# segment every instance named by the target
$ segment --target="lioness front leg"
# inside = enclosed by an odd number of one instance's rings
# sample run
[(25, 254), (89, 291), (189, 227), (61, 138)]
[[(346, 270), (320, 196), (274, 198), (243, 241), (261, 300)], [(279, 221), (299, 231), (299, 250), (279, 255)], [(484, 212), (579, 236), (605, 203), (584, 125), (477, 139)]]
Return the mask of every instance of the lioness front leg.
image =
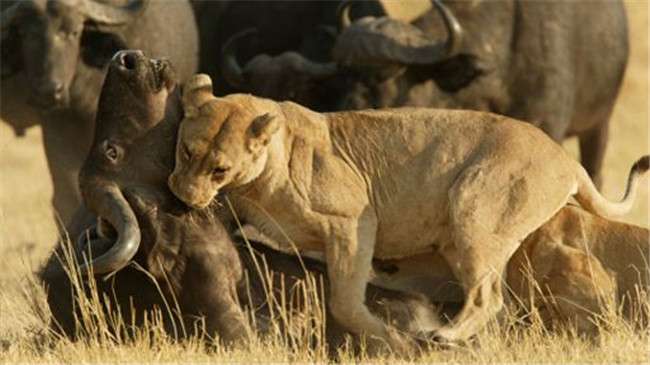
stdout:
[(381, 320), (373, 315), (365, 304), (365, 293), (371, 270), (377, 229), (377, 220), (375, 215), (368, 207), (358, 220), (347, 218), (335, 218), (332, 222), (332, 240), (326, 243), (326, 258), (330, 283), (330, 295), (329, 304), (332, 314), (340, 324), (352, 332), (358, 334), (365, 334), (386, 341), (394, 350), (407, 350), (406, 344), (396, 332), (390, 330), (388, 326)]

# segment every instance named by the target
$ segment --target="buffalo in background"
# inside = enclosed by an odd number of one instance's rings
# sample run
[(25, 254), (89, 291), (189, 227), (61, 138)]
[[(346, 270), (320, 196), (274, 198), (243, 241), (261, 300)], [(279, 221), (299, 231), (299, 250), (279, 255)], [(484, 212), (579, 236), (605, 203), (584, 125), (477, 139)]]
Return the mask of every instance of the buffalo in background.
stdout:
[[(151, 2), (147, 0), (28, 0), (2, 2), (1, 48), (2, 72), (0, 116), (20, 134), (30, 125), (41, 124), (46, 155), (54, 187), (53, 205), (66, 225), (80, 201), (75, 177), (90, 144), (98, 94), (107, 60), (120, 48), (139, 48), (155, 56), (166, 56), (175, 62), (182, 79), (198, 69), (214, 78), (217, 96), (240, 90), (279, 100), (293, 100), (320, 111), (403, 106), (422, 106), (487, 110), (525, 120), (537, 125), (558, 141), (574, 134), (579, 137), (583, 165), (599, 185), (610, 116), (626, 64), (628, 50), (626, 17), (621, 1), (586, 3), (511, 1), (488, 2), (434, 1), (434, 8), (409, 23), (386, 17), (379, 1), (347, 2), (335, 16), (339, 1), (277, 1), (263, 2), (233, 1)], [(200, 58), (198, 44), (196, 23), (200, 31)], [(238, 59), (249, 61), (239, 67)]]
[[(621, 1), (576, 2), (550, 1), (449, 1), (435, 0), (431, 9), (410, 23), (386, 17), (356, 17), (349, 12), (357, 7), (357, 2), (346, 1), (339, 9), (339, 30), (326, 62), (299, 51), (276, 54), (263, 49), (252, 58), (240, 50), (256, 38), (261, 45), (269, 39), (265, 31), (248, 30), (235, 35), (226, 43), (222, 64), (226, 77), (238, 90), (278, 100), (292, 100), (318, 111), (408, 106), (484, 110), (518, 118), (538, 126), (558, 142), (573, 135), (579, 138), (582, 163), (597, 185), (601, 185), (601, 169), (607, 141), (609, 120), (622, 80), (628, 57), (628, 36), (626, 15)], [(247, 60), (242, 66), (238, 60)]]
[[(337, 8), (341, 4), (340, 0), (307, 0), (301, 1), (287, 0), (265, 1), (215, 1), (193, 0), (201, 42), (201, 53), (200, 72), (209, 74), (214, 82), (216, 95), (224, 95), (239, 90), (227, 82), (228, 75), (223, 72), (221, 65), (222, 47), (232, 36), (250, 28), (255, 28), (264, 36), (239, 45), (238, 54), (246, 60), (260, 53), (278, 54), (288, 51), (295, 51), (310, 59), (323, 62), (329, 59), (334, 40), (331, 36), (336, 29), (337, 19)], [(359, 1), (351, 11), (351, 16), (381, 16), (387, 14), (378, 0)]]
[(116, 51), (126, 48), (138, 48), (156, 56), (166, 57), (174, 61), (181, 79), (187, 77), (196, 71), (198, 64), (198, 36), (191, 5), (186, 1), (112, 0), (108, 1), (82, 0), (21, 0), (23, 1), (1, 1), (1, 33), (2, 79), (0, 93), (1, 102), (0, 117), (14, 128), (19, 135), (32, 125), (42, 126), (45, 152), (54, 187), (53, 205), (65, 226), (70, 222), (73, 213), (81, 204), (77, 181), (77, 175), (92, 141), (97, 103), (107, 63)]

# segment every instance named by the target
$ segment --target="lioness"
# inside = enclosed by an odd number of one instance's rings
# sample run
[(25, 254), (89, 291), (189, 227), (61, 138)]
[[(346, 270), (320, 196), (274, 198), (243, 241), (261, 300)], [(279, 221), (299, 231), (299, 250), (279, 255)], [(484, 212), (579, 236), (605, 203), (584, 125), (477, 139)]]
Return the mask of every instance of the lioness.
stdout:
[(364, 303), (364, 294), (373, 258), (399, 258), (437, 250), (449, 264), (465, 290), (466, 302), (452, 322), (436, 331), (434, 338), (441, 341), (463, 340), (473, 335), (503, 307), (501, 277), (508, 261), (523, 239), (554, 215), (573, 196), (586, 208), (600, 215), (621, 215), (630, 210), (640, 173), (647, 171), (650, 156), (644, 156), (632, 169), (625, 198), (619, 203), (609, 202), (599, 194), (584, 169), (560, 147), (535, 127), (506, 117), (480, 112), (407, 108), (377, 111), (373, 110), (320, 114), (290, 102), (280, 102), (239, 94), (216, 99), (212, 94), (212, 84), (208, 76), (197, 75), (185, 84), (183, 100), (186, 115), (179, 129), (175, 168), (168, 182), (173, 193), (188, 205), (197, 208), (205, 208), (220, 191), (227, 191), (237, 214), (282, 244), (303, 249), (324, 251), (330, 280), (331, 294), (329, 304), (334, 317), (354, 332), (367, 334), (386, 340), (397, 349), (408, 345), (404, 338), (370, 313)]

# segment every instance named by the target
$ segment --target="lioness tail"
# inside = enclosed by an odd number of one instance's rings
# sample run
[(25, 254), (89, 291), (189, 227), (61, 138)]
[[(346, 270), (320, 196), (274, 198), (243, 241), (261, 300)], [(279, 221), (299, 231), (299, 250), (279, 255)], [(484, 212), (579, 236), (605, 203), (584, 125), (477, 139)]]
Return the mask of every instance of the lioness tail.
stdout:
[(580, 167), (578, 174), (578, 190), (575, 197), (583, 208), (600, 216), (607, 217), (621, 216), (627, 213), (631, 210), (638, 188), (640, 177), (650, 169), (650, 155), (645, 155), (638, 159), (630, 170), (625, 193), (623, 199), (619, 202), (612, 202), (608, 200), (600, 194), (584, 169)]

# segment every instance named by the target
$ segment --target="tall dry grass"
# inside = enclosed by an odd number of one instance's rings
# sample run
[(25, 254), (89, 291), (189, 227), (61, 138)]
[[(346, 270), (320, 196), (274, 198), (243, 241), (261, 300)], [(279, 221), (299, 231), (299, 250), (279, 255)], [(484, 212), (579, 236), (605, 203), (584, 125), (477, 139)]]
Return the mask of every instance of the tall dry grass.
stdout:
[[(634, 322), (625, 321), (613, 303), (603, 303), (602, 315), (596, 318), (601, 334), (595, 338), (582, 338), (570, 325), (550, 330), (543, 326), (539, 313), (534, 310), (523, 313), (513, 305), (509, 306), (498, 323), (492, 322), (471, 346), (449, 349), (441, 349), (432, 344), (418, 351), (396, 354), (384, 348), (368, 353), (363, 345), (356, 349), (351, 342), (338, 349), (328, 349), (325, 339), (325, 311), (319, 279), (311, 275), (292, 288), (274, 288), (271, 274), (263, 261), (256, 261), (257, 274), (267, 279), (264, 285), (271, 310), (266, 333), (252, 338), (247, 342), (226, 348), (199, 328), (198, 335), (181, 340), (176, 336), (181, 333), (190, 333), (188, 328), (165, 332), (163, 323), (166, 318), (179, 319), (172, 300), (165, 303), (165, 307), (152, 310), (141, 327), (136, 327), (115, 308), (107, 307), (94, 289), (97, 285), (93, 279), (83, 281), (73, 254), (72, 245), (68, 242), (61, 259), (73, 289), (79, 314), (75, 317), (79, 339), (73, 342), (54, 333), (46, 325), (48, 316), (40, 286), (30, 277), (21, 286), (20, 296), (26, 304), (20, 314), (32, 323), (23, 333), (2, 337), (2, 363), (39, 362), (72, 363), (101, 362), (245, 362), (327, 362), (333, 359), (344, 362), (368, 362), (384, 364), (407, 360), (415, 362), (529, 362), (562, 363), (566, 362), (641, 363), (647, 360), (648, 330), (636, 328)], [(650, 301), (640, 302), (639, 312), (650, 313)], [(251, 322), (256, 323), (254, 313), (248, 312)]]
[[(322, 348), (309, 348), (305, 333), (318, 333), (318, 317), (322, 311), (322, 303), (312, 300), (305, 314), (278, 308), (275, 330), (268, 336), (241, 347), (226, 350), (220, 347), (208, 348), (204, 342), (196, 340), (177, 342), (163, 333), (159, 321), (169, 312), (164, 308), (152, 315), (151, 323), (132, 337), (107, 335), (115, 325), (123, 329), (129, 326), (112, 317), (100, 316), (97, 310), (97, 298), (80, 299), (86, 312), (79, 320), (87, 340), (75, 343), (54, 337), (46, 331), (46, 309), (41, 289), (35, 285), (33, 273), (52, 249), (56, 238), (56, 230), (50, 208), (51, 187), (43, 154), (40, 131), (36, 128), (30, 130), (25, 138), (16, 139), (6, 125), (0, 123), (0, 258), (0, 363), (154, 362), (320, 362), (326, 359)], [(636, 330), (612, 309), (602, 321), (602, 335), (593, 341), (572, 336), (571, 331), (549, 332), (536, 321), (529, 327), (516, 326), (520, 319), (512, 313), (505, 318), (513, 326), (490, 326), (482, 334), (477, 345), (454, 351), (433, 350), (415, 359), (427, 362), (452, 362), (621, 363), (649, 363), (648, 332)], [(620, 196), (629, 166), (640, 154), (648, 153), (648, 3), (644, 0), (630, 0), (626, 2), (630, 24), (631, 55), (622, 90), (613, 115), (610, 144), (605, 163), (605, 194), (612, 199)], [(646, 184), (632, 213), (623, 219), (648, 227), (648, 188)], [(379, 363), (391, 363), (396, 359), (390, 355), (375, 357), (365, 354), (355, 357), (351, 351), (342, 350), (341, 359), (349, 363), (364, 360)], [(306, 282), (303, 295), (313, 295), (313, 289)], [(575, 153), (576, 145), (573, 140), (565, 145)], [(293, 327), (279, 325), (283, 321), (291, 323)]]

